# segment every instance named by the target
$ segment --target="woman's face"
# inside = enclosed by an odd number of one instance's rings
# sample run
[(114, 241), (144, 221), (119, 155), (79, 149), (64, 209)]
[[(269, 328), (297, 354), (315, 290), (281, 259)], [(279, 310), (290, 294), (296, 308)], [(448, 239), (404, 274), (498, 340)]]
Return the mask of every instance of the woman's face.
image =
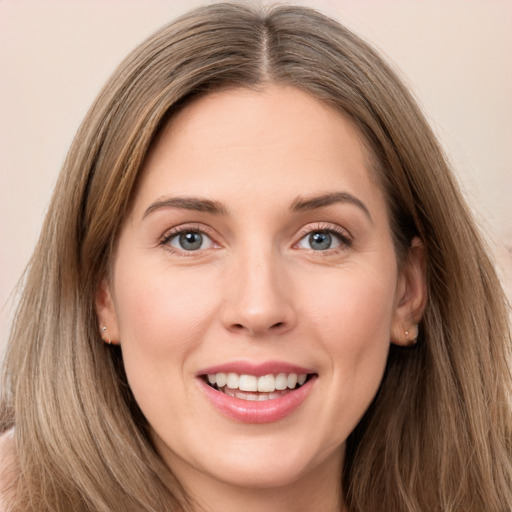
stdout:
[(383, 193), (369, 173), (368, 155), (356, 131), (339, 113), (295, 88), (270, 86), (259, 92), (244, 89), (214, 93), (195, 101), (172, 119), (154, 145), (145, 164), (132, 211), (125, 221), (117, 247), (111, 281), (102, 285), (97, 302), (99, 317), (114, 342), (120, 342), (129, 385), (149, 424), (156, 448), (186, 487), (211, 482), (257, 488), (279, 487), (338, 478), (345, 442), (376, 394), (384, 371), (390, 342), (407, 343), (404, 332), (413, 325), (414, 305), (421, 288), (418, 258), (412, 258), (399, 273)]

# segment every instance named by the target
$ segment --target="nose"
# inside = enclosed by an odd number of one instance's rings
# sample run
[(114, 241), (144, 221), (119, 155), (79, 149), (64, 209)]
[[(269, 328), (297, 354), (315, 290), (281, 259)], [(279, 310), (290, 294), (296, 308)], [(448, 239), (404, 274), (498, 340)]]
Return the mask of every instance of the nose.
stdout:
[(277, 257), (262, 254), (258, 255), (253, 254), (249, 257), (241, 257), (226, 274), (226, 299), (222, 313), (222, 321), (225, 328), (232, 332), (239, 332), (251, 337), (255, 337), (281, 334), (290, 330), (295, 326), (297, 319), (295, 308), (292, 302), (293, 292), (292, 284), (285, 267), (285, 262), (279, 262)]

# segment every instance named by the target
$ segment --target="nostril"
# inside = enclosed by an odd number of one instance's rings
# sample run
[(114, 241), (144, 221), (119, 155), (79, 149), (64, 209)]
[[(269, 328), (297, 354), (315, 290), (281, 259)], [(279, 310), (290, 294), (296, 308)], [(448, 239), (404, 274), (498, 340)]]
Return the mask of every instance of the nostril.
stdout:
[(241, 323), (236, 323), (231, 326), (232, 331), (243, 331), (247, 330), (252, 333), (256, 334), (258, 333), (262, 333), (265, 331), (278, 331), (286, 325), (285, 322), (277, 322), (271, 325), (265, 329), (261, 329), (257, 327), (246, 326)]

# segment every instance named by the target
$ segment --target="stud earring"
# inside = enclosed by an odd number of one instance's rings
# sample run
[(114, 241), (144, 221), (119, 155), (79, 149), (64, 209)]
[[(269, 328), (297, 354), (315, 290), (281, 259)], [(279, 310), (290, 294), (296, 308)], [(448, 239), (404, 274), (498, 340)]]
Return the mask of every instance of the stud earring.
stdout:
[(108, 343), (110, 346), (112, 342), (110, 337), (106, 326), (103, 326), (101, 329), (102, 335), (102, 339), (107, 343)]
[(410, 330), (408, 330), (404, 331), (405, 337), (407, 341), (412, 342), (413, 345), (416, 344), (418, 336), (418, 326), (417, 324), (413, 326), (414, 334), (409, 337), (410, 333)]

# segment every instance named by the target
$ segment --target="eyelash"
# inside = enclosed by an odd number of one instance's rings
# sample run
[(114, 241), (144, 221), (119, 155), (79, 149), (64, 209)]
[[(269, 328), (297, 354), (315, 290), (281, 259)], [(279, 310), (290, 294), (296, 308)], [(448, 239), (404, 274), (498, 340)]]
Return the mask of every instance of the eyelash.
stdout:
[[(333, 235), (338, 241), (340, 245), (338, 247), (321, 250), (308, 249), (313, 253), (324, 253), (331, 254), (334, 252), (340, 252), (351, 247), (353, 243), (351, 235), (344, 229), (335, 225), (323, 223), (324, 224), (310, 225), (302, 228), (298, 234), (298, 241), (293, 244), (293, 248), (297, 248), (298, 244), (307, 237), (317, 233), (321, 233)], [(208, 229), (203, 226), (192, 224), (188, 224), (173, 228), (165, 233), (160, 240), (159, 244), (172, 253), (187, 256), (193, 256), (197, 253), (207, 249), (188, 250), (180, 250), (170, 245), (170, 242), (175, 238), (183, 234), (190, 233), (197, 233), (209, 238), (213, 245), (219, 246), (210, 234)]]

